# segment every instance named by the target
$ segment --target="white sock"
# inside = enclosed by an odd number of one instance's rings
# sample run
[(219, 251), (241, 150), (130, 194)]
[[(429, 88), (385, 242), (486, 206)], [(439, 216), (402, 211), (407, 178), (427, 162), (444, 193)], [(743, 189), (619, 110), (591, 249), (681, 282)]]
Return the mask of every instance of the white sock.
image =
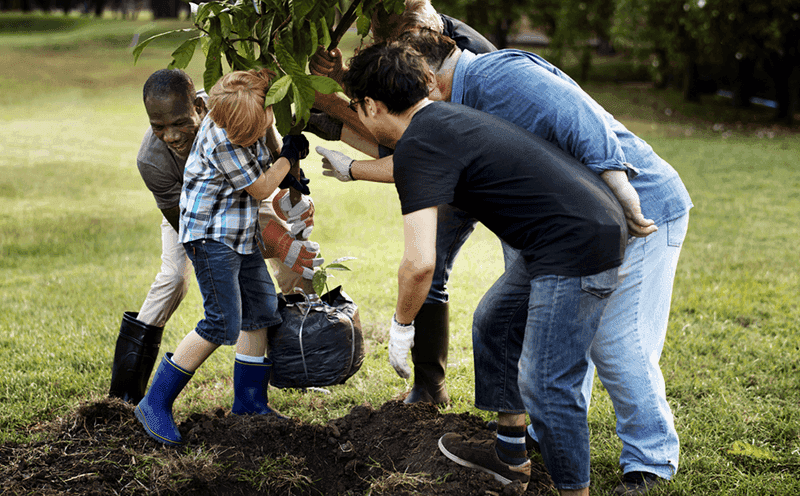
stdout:
[(235, 358), (241, 362), (252, 363), (257, 363), (259, 364), (264, 363), (264, 356), (252, 356), (236, 353)]

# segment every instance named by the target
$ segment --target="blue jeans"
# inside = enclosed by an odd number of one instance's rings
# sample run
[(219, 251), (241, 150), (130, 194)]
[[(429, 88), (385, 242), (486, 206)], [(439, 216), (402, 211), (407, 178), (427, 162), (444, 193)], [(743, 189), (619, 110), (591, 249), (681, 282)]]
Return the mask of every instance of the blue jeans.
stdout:
[(278, 304), (276, 292), (262, 255), (258, 252), (247, 255), (239, 254), (223, 243), (207, 239), (203, 239), (184, 243), (184, 247), (194, 266), (196, 277), (203, 299), (204, 317), (197, 325), (195, 330), (203, 339), (218, 345), (233, 345), (237, 342), (240, 331), (252, 331), (279, 324), (283, 321), (278, 312)]
[[(678, 468), (679, 442), (672, 413), (667, 402), (663, 377), (658, 364), (666, 335), (673, 283), (681, 248), (688, 227), (688, 214), (661, 225), (659, 231), (645, 238), (633, 238), (628, 245), (623, 263), (619, 270), (619, 287), (610, 297), (591, 348), (589, 366), (583, 385), (583, 392), (586, 403), (590, 401), (595, 364), (599, 376), (613, 402), (617, 420), (617, 433), (623, 443), (620, 464), (624, 472), (647, 471), (669, 480)], [(488, 353), (500, 338), (513, 345), (525, 323), (526, 299), (504, 299), (500, 305), (480, 304), (474, 315), (473, 328), (473, 346), (477, 363), (479, 354)], [(476, 407), (486, 410), (513, 413), (524, 413), (524, 405), (515, 382), (514, 371), (508, 370), (505, 377), (476, 374)], [(484, 295), (484, 300), (498, 301), (503, 283), (525, 284), (517, 278), (511, 278), (507, 273)], [(514, 250), (504, 246), (507, 262), (514, 263)], [(536, 439), (536, 433), (529, 429), (529, 433)]]
[[(590, 477), (589, 434), (587, 416), (588, 406), (582, 393), (582, 387), (589, 365), (587, 355), (609, 297), (617, 286), (617, 269), (611, 269), (592, 276), (572, 277), (548, 275), (529, 278), (523, 258), (517, 257), (480, 303), (475, 315), (490, 315), (494, 318), (473, 343), (476, 383), (476, 406), (484, 409), (483, 400), (499, 398), (513, 408), (499, 411), (528, 412), (541, 445), (543, 459), (556, 487), (560, 489), (581, 489), (589, 485)], [(521, 333), (518, 326), (507, 324), (518, 322), (523, 315), (527, 321)], [(520, 398), (525, 410), (520, 410), (517, 404)], [(491, 410), (498, 410), (493, 404)]]
[(425, 303), (446, 303), (449, 299), (446, 287), (455, 259), (461, 248), (475, 228), (477, 220), (463, 210), (445, 204), (438, 207), (437, 237), (436, 244), (436, 264), (431, 286)]

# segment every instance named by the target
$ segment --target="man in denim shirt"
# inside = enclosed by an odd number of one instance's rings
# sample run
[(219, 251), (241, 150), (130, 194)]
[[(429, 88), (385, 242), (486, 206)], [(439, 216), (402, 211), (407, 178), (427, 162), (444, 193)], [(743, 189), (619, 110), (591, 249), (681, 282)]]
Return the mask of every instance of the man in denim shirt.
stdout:
[[(670, 479), (678, 467), (679, 443), (659, 363), (667, 329), (673, 283), (681, 247), (686, 233), (691, 199), (677, 172), (654, 152), (652, 148), (617, 121), (564, 73), (535, 54), (516, 50), (506, 50), (480, 55), (460, 50), (438, 34), (427, 31), (408, 35), (405, 40), (424, 55), (435, 75), (438, 98), (463, 104), (502, 117), (554, 143), (580, 160), (608, 182), (625, 208), (631, 237), (620, 273), (620, 287), (612, 294), (591, 349), (591, 359), (612, 400), (617, 418), (617, 434), (624, 443), (620, 461), (625, 477), (616, 491), (620, 494), (642, 494), (662, 479)], [(524, 411), (514, 383), (475, 389), (493, 394), (476, 397), (476, 405), (483, 409), (512, 413)], [(495, 315), (475, 315), (473, 328), (474, 354), (482, 353), (491, 339), (484, 330), (498, 327)], [(591, 368), (584, 383), (586, 402), (590, 401), (593, 375)], [(626, 193), (626, 175), (636, 192)], [(529, 426), (529, 444), (535, 446), (535, 435)], [(492, 380), (485, 375), (476, 381)], [(511, 251), (504, 247), (507, 260)]]

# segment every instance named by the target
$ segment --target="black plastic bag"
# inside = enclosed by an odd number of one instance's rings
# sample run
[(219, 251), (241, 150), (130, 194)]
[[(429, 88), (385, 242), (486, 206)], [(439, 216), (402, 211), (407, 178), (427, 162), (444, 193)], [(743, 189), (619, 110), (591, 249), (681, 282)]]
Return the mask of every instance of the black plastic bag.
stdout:
[(270, 384), (279, 388), (297, 388), (318, 387), (342, 384), (360, 369), (365, 356), (362, 329), (357, 307), (350, 297), (339, 286), (321, 297), (310, 301), (304, 294), (296, 294), (287, 296), (279, 295), (279, 311), (284, 323), (270, 329), (268, 336), (269, 354), (272, 364)]

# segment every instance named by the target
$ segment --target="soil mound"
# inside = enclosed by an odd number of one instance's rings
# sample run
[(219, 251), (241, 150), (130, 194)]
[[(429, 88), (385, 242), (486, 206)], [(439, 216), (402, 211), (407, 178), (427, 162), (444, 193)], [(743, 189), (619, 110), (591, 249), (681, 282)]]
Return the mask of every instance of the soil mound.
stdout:
[[(521, 494), (519, 486), (503, 486), (488, 475), (458, 466), (440, 454), (436, 442), (443, 433), (452, 432), (487, 439), (493, 436), (481, 418), (470, 414), (442, 414), (434, 405), (406, 405), (399, 401), (389, 401), (376, 410), (368, 404), (355, 407), (344, 417), (333, 419), (326, 425), (307, 424), (291, 419), (234, 416), (223, 410), (193, 415), (179, 426), (188, 446), (176, 449), (163, 447), (146, 436), (135, 418), (132, 406), (113, 398), (81, 406), (76, 413), (49, 425), (43, 440), (24, 444), (0, 445), (0, 495), (30, 494), (45, 495), (65, 494), (104, 495), (112, 494), (249, 495), (400, 495), (419, 494), (452, 496)], [(542, 464), (534, 462), (531, 481), (525, 494), (545, 494), (553, 487)]]

